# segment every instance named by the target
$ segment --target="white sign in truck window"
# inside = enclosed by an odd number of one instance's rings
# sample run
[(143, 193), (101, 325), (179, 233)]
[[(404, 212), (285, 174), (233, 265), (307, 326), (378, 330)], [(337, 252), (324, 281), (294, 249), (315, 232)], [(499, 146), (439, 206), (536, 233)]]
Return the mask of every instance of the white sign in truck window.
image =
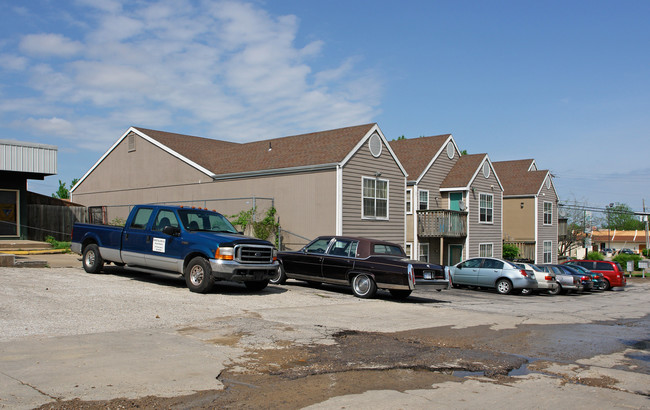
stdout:
[(166, 240), (163, 238), (153, 238), (153, 246), (152, 250), (155, 252), (159, 252), (164, 253), (165, 251)]

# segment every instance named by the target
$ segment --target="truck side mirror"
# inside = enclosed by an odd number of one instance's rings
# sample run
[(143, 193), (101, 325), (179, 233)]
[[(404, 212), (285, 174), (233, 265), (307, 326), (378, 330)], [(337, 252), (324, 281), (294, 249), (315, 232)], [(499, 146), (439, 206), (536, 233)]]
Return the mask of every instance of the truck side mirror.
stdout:
[(179, 236), (180, 234), (180, 228), (178, 227), (170, 226), (168, 225), (164, 227), (162, 232), (165, 234), (173, 236)]

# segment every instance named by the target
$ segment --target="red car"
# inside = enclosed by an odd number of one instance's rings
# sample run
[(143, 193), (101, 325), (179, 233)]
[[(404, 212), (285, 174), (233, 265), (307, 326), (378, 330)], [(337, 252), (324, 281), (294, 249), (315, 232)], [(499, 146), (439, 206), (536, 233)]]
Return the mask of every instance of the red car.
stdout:
[(584, 260), (571, 260), (563, 263), (571, 265), (578, 265), (595, 272), (603, 274), (605, 281), (605, 290), (609, 290), (613, 287), (624, 287), (626, 284), (626, 280), (623, 269), (618, 262), (606, 261)]

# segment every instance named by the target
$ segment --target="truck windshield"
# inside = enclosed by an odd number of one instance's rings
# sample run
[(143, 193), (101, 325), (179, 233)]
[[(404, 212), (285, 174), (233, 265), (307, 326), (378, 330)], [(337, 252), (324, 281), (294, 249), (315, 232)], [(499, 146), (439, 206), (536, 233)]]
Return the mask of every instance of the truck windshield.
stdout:
[(239, 233), (230, 222), (222, 215), (218, 213), (205, 210), (195, 209), (179, 209), (178, 213), (184, 228), (189, 231), (221, 232), (232, 233)]

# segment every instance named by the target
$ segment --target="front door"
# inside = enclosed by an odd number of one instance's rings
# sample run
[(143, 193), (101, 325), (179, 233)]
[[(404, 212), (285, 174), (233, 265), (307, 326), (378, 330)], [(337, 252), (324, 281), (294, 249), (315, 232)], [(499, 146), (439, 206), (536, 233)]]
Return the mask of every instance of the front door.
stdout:
[(458, 263), (462, 260), (462, 256), (463, 246), (461, 245), (449, 245), (449, 246), (448, 266), (455, 265)]
[(461, 211), (461, 204), (463, 199), (463, 195), (462, 192), (451, 192), (449, 195), (449, 208), (450, 210)]

